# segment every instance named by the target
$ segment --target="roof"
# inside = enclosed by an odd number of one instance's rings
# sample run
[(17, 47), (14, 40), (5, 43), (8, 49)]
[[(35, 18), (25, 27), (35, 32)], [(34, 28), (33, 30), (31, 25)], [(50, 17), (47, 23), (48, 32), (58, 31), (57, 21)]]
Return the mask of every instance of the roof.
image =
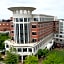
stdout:
[(36, 9), (37, 8), (31, 7), (9, 7), (11, 8), (7, 8), (12, 11), (17, 10), (31, 10), (32, 11)]
[(6, 43), (10, 45), (12, 45), (16, 47), (16, 46), (19, 47), (17, 46), (25, 47), (23, 46), (28, 47), (33, 47), (37, 45), (37, 43), (32, 43), (22, 44), (18, 44), (14, 42), (16, 41), (11, 40), (7, 40), (3, 43)]
[(51, 17), (55, 17), (55, 16), (44, 14), (33, 14), (35, 17), (35, 15), (38, 16), (42, 16)]

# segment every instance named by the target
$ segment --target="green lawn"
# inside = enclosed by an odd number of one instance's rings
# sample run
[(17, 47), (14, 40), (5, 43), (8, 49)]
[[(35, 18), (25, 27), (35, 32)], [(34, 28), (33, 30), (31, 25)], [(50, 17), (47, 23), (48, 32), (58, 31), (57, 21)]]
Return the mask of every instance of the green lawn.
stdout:
[(55, 50), (57, 49), (50, 51), (46, 57), (43, 61), (42, 64), (64, 64), (64, 50), (62, 49)]

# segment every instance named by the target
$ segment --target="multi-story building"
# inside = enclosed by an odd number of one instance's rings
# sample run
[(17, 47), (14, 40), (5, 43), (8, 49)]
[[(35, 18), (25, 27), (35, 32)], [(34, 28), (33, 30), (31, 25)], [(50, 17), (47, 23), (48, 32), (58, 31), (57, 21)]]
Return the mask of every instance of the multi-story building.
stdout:
[(10, 40), (6, 40), (5, 42), (5, 46), (6, 50), (9, 50), (11, 46), (12, 47), (16, 48), (17, 52), (20, 56), (20, 58), (23, 62), (23, 58), (24, 60), (26, 56), (29, 55), (34, 54), (35, 55), (37, 53), (38, 49), (42, 48), (42, 49), (46, 47), (48, 43), (51, 43), (49, 42), (53, 43), (54, 39), (53, 34), (54, 36), (54, 33), (58, 32), (58, 23), (57, 19), (53, 16), (41, 14), (32, 14), (32, 11), (36, 9), (37, 8), (31, 7), (11, 7), (7, 9), (11, 10), (13, 13), (13, 19), (11, 29), (12, 32), (10, 32), (10, 35), (13, 40), (14, 41)]
[(10, 35), (12, 40), (14, 35), (13, 32), (14, 28), (13, 30), (13, 24), (12, 19), (13, 21), (12, 16), (10, 19), (6, 20), (4, 20), (4, 19), (0, 21), (0, 33), (8, 33), (9, 35), (9, 37)]
[(64, 19), (60, 19), (59, 22), (59, 28), (58, 26), (59, 31), (57, 33), (56, 32), (54, 36), (55, 42), (59, 48), (60, 46), (64, 47)]

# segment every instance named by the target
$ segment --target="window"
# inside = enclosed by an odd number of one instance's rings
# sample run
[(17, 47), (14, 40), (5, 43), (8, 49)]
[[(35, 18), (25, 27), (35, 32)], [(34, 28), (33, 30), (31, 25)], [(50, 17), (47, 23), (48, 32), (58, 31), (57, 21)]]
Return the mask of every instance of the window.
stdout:
[(6, 44), (6, 48), (9, 48), (9, 46), (10, 45)]
[(23, 18), (20, 18), (20, 22), (23, 22)]
[(37, 47), (36, 45), (36, 49), (37, 51)]
[(58, 35), (55, 36), (58, 37)]
[(55, 40), (58, 41), (58, 39)]
[(60, 25), (63, 25), (63, 22), (60, 22)]
[(34, 51), (35, 53), (35, 49), (34, 47)]
[(18, 48), (18, 52), (22, 52), (21, 48)]
[(31, 18), (28, 18), (28, 22), (31, 21)]
[(34, 18), (34, 21), (38, 21), (38, 18)]
[(62, 33), (61, 31), (60, 33)]
[(16, 22), (18, 22), (18, 18), (16, 18)]
[(32, 39), (32, 42), (36, 42), (36, 39)]
[(23, 48), (23, 52), (27, 52), (27, 48)]
[(27, 18), (24, 18), (24, 22), (27, 22)]
[(10, 26), (13, 27), (13, 25)]
[(28, 48), (28, 51), (31, 52), (32, 52), (32, 48)]
[(14, 31), (11, 31), (11, 33), (14, 33)]
[(32, 35), (36, 35), (36, 32), (32, 32)]
[(36, 25), (32, 25), (32, 28), (36, 28)]
[(62, 37), (62, 35), (59, 36)]
[(62, 41), (62, 39), (59, 40)]

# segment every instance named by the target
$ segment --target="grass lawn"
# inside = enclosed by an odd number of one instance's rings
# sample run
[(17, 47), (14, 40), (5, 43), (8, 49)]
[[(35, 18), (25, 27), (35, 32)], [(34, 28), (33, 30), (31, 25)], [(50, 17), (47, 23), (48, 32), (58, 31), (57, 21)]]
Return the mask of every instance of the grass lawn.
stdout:
[(50, 51), (46, 57), (43, 61), (42, 64), (64, 64), (64, 49), (55, 49), (51, 51)]

